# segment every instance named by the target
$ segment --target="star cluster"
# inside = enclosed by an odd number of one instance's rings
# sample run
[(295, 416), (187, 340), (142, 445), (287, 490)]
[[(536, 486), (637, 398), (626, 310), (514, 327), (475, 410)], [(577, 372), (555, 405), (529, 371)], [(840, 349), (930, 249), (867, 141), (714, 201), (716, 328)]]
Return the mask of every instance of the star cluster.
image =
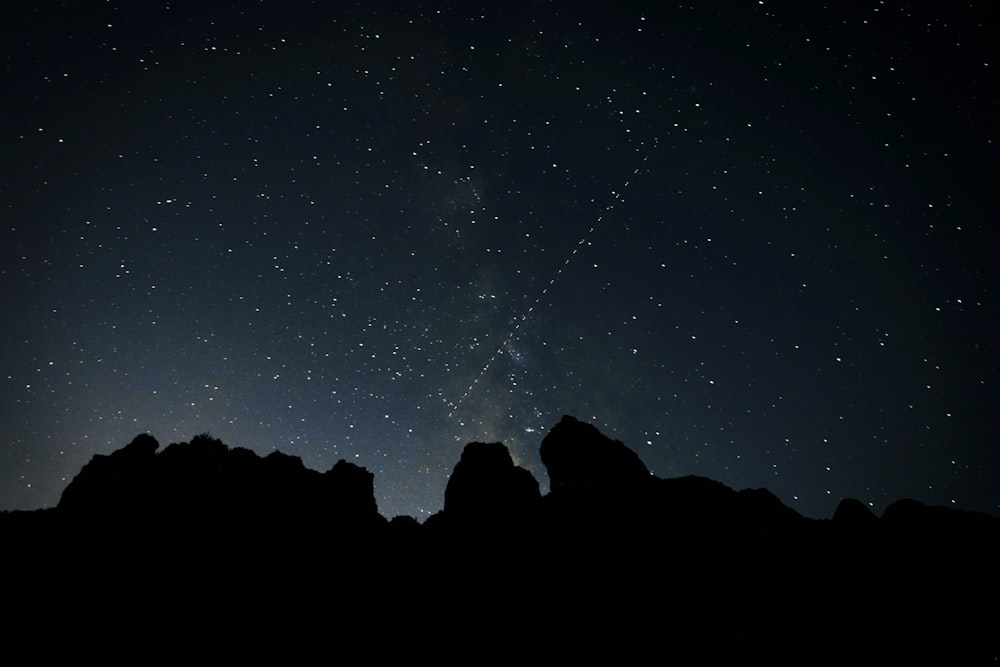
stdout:
[(829, 517), (840, 498), (858, 497), (877, 511), (901, 496), (1000, 514), (1000, 459), (988, 417), (997, 404), (995, 222), (990, 212), (997, 176), (999, 18), (989, 2), (933, 7), (873, 1), (844, 7), (752, 0), (701, 5), (561, 3), (273, 3), (35, 3), (14, 10), (4, 26), (4, 160), (0, 170), (0, 297), (6, 317), (0, 373), (0, 509), (51, 507), (68, 481), (93, 454), (110, 452), (145, 431), (167, 444), (207, 431), (232, 446), (284, 451), (323, 471), (344, 457), (373, 471), (381, 513), (422, 517), (441, 508), (445, 482), (466, 441), (499, 440), (545, 485), (537, 444), (564, 412), (585, 419), (634, 448), (657, 476), (704, 475), (738, 488), (766, 486), (803, 515)]

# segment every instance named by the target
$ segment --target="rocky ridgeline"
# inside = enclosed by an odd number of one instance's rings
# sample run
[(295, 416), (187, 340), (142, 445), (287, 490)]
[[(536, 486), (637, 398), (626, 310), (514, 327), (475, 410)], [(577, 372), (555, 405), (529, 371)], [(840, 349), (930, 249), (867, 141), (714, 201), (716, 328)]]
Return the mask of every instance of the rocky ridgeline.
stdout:
[[(665, 637), (680, 644), (699, 644), (705, 656), (768, 654), (789, 640), (823, 643), (835, 656), (875, 650), (885, 658), (924, 657), (927, 650), (955, 650), (947, 656), (993, 656), (1000, 555), (1000, 518), (900, 499), (878, 517), (857, 500), (844, 500), (830, 519), (806, 519), (765, 489), (734, 490), (716, 481), (694, 476), (666, 479), (653, 476), (632, 449), (567, 415), (542, 440), (540, 454), (549, 476), (550, 492), (543, 496), (532, 473), (517, 466), (501, 443), (468, 443), (448, 480), (443, 509), (421, 524), (409, 517), (383, 518), (377, 511), (372, 473), (342, 460), (325, 473), (307, 469), (298, 458), (275, 452), (264, 457), (204, 435), (162, 449), (151, 435), (141, 435), (113, 454), (95, 456), (66, 487), (57, 508), (0, 514), (0, 532), (7, 546), (2, 563), (11, 574), (7, 597), (31, 608), (41, 592), (85, 606), (96, 599), (148, 614), (175, 603), (204, 622), (220, 616), (297, 631), (333, 614), (343, 624), (364, 630), (380, 624), (397, 632), (416, 619), (428, 619), (493, 642), (489, 629), (513, 614), (517, 625), (560, 645), (555, 657), (588, 657), (591, 643), (607, 648), (611, 640), (617, 658), (641, 655), (637, 644), (616, 644), (622, 636)], [(307, 611), (318, 600), (325, 609), (319, 617)]]

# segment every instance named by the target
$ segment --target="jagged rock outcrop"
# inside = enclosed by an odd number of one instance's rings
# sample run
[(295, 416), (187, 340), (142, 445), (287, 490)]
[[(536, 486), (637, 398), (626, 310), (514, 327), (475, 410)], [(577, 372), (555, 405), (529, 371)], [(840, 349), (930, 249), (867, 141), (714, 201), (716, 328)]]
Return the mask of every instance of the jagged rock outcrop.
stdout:
[(322, 503), (338, 516), (370, 517), (379, 515), (374, 493), (374, 474), (365, 468), (341, 459), (328, 471), (322, 474), (323, 495)]
[(58, 507), (62, 511), (98, 514), (117, 514), (130, 511), (138, 503), (143, 503), (148, 494), (159, 442), (150, 434), (140, 434), (124, 447), (108, 455), (96, 454), (71, 481), (63, 491)]
[(528, 511), (534, 509), (541, 497), (538, 482), (528, 470), (515, 465), (507, 447), (498, 442), (492, 443), (473, 442), (466, 445), (450, 477), (445, 491), (444, 512), (451, 517), (488, 520), (504, 517), (521, 517)]
[(189, 442), (173, 443), (157, 454), (158, 442), (150, 435), (137, 436), (129, 445), (109, 455), (95, 455), (66, 488), (56, 509), (62, 514), (109, 519), (127, 519), (158, 523), (159, 528), (182, 523), (187, 531), (201, 526), (247, 527), (262, 525), (307, 526), (318, 531), (326, 521), (359, 525), (385, 522), (378, 512), (374, 492), (374, 476), (366, 469), (342, 460), (324, 474), (305, 467), (300, 458), (275, 451), (262, 458), (249, 449), (229, 447), (209, 435), (198, 435)]

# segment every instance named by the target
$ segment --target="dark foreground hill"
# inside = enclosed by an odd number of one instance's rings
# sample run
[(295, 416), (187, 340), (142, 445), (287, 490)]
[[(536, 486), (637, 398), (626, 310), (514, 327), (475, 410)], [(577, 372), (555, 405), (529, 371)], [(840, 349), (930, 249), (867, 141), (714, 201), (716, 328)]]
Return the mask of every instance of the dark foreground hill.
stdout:
[(462, 661), (511, 653), (568, 660), (588, 657), (627, 662), (669, 649), (693, 663), (732, 657), (811, 661), (831, 659), (921, 661), (933, 655), (959, 662), (1000, 657), (997, 627), (1000, 559), (1000, 519), (901, 499), (877, 518), (860, 501), (845, 500), (830, 520), (805, 519), (765, 489), (739, 491), (701, 477), (657, 479), (629, 447), (568, 416), (543, 439), (540, 452), (552, 490), (543, 496), (533, 475), (515, 464), (501, 443), (469, 443), (446, 485), (443, 510), (421, 525), (407, 516), (388, 521), (377, 513), (371, 473), (343, 460), (325, 473), (307, 469), (299, 459), (276, 452), (264, 457), (205, 436), (161, 449), (153, 436), (141, 435), (113, 454), (95, 456), (67, 486), (56, 509), (0, 514), (7, 607), (42, 625), (58, 617), (72, 627), (162, 640), (167, 620), (182, 639), (245, 649), (268, 638), (335, 636), (348, 643), (362, 636), (380, 635), (370, 657), (477, 645)]

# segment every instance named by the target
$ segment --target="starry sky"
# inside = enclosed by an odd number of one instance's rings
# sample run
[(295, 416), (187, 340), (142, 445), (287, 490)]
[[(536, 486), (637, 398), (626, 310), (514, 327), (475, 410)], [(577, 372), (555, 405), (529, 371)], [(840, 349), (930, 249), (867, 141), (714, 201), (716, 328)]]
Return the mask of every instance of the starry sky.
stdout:
[(373, 471), (381, 514), (424, 517), (442, 508), (446, 480), (467, 441), (500, 441), (548, 489), (537, 446), (562, 414), (572, 414), (631, 446), (657, 476), (704, 475), (738, 488), (765, 487), (806, 516), (830, 517), (841, 498), (858, 497), (878, 513), (899, 497), (1000, 514), (1000, 451), (991, 419), (998, 405), (996, 187), (1000, 180), (1000, 18), (993, 2), (813, 2), (758, 0), (695, 3), (469, 2), (130, 2), (23, 2), (4, 9), (2, 59), (0, 195), (0, 510), (50, 507), (82, 465), (148, 431), (164, 445), (208, 432), (230, 445), (298, 455), (308, 467), (326, 471), (341, 457)]

